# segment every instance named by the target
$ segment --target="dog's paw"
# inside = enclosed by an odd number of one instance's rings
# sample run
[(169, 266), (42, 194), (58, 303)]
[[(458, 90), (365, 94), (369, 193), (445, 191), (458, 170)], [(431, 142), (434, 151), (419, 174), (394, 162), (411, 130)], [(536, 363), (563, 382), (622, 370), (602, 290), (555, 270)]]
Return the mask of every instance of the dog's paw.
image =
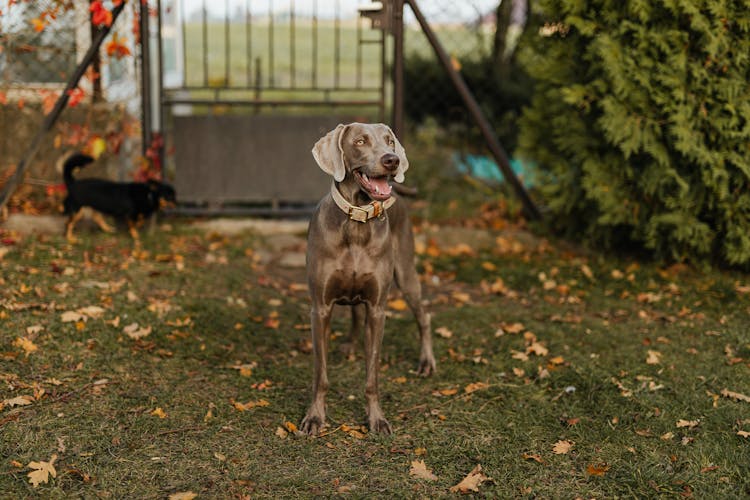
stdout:
[(434, 357), (424, 357), (426, 358), (421, 358), (419, 364), (417, 372), (418, 376), (426, 377), (430, 376), (436, 372), (436, 363)]
[(370, 419), (369, 426), (370, 432), (388, 435), (392, 434), (392, 429), (390, 424), (385, 418), (379, 417), (381, 418)]
[(300, 431), (307, 435), (314, 436), (318, 435), (323, 428), (325, 424), (324, 420), (322, 417), (315, 415), (306, 415), (300, 425)]

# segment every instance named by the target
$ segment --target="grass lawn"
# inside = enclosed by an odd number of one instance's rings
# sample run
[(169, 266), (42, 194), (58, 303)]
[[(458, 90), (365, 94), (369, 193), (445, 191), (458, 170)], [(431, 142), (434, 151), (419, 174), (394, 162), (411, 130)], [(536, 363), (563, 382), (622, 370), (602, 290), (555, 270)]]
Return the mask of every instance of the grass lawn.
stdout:
[[(383, 407), (395, 430), (391, 437), (372, 435), (364, 431), (364, 363), (360, 350), (351, 360), (337, 350), (349, 323), (344, 313), (336, 316), (330, 363), (329, 424), (328, 434), (314, 439), (294, 434), (310, 398), (309, 308), (303, 269), (285, 269), (266, 262), (261, 239), (253, 235), (223, 236), (201, 232), (178, 220), (143, 241), (146, 252), (132, 257), (127, 233), (81, 232), (82, 242), (72, 247), (60, 237), (0, 233), (0, 491), (3, 498), (166, 498), (175, 493), (194, 492), (199, 498), (388, 497), (442, 498), (478, 464), (488, 479), (477, 486), (476, 496), (562, 498), (662, 497), (743, 498), (750, 496), (750, 293), (748, 276), (614, 260), (541, 240), (519, 231), (490, 231), (484, 243), (441, 244), (438, 236), (419, 245), (419, 263), (433, 316), (438, 373), (428, 380), (415, 376), (418, 348), (414, 321), (395, 299), (387, 324), (381, 379)], [(51, 461), (57, 474), (35, 488), (30, 484), (31, 462)], [(410, 467), (423, 460), (435, 480), (410, 475)]]

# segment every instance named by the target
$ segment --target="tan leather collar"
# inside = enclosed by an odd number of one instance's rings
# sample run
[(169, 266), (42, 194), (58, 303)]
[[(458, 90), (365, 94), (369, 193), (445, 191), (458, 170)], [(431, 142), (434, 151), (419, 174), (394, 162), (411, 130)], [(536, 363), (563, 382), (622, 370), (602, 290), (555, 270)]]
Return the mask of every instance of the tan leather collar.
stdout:
[(369, 220), (377, 217), (381, 217), (385, 215), (385, 210), (392, 206), (395, 202), (396, 198), (392, 196), (384, 201), (375, 201), (363, 206), (356, 206), (349, 203), (339, 191), (334, 183), (331, 184), (331, 195), (336, 205), (354, 221), (365, 223)]

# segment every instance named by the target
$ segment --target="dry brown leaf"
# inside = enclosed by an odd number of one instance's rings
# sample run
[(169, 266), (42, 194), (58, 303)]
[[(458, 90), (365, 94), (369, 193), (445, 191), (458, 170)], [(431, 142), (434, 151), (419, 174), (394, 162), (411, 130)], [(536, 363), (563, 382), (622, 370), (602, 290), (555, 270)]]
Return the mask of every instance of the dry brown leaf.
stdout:
[(464, 389), (465, 393), (469, 394), (475, 392), (479, 390), (487, 389), (489, 386), (489, 384), (480, 381), (480, 382), (471, 383), (467, 385)]
[(700, 422), (698, 421), (700, 420), (694, 420), (690, 421), (683, 419), (681, 419), (676, 422), (676, 427), (681, 428), (689, 428), (691, 429), (698, 426)]
[(522, 458), (525, 460), (533, 460), (539, 463), (543, 464), (545, 462), (539, 454), (522, 453)]
[(554, 444), (552, 449), (553, 453), (558, 454), (567, 454), (573, 446), (574, 444), (573, 442), (566, 440), (560, 440)]
[(61, 321), (65, 323), (66, 322), (73, 322), (84, 321), (87, 319), (85, 315), (77, 311), (66, 311), (61, 314)]
[(26, 466), (34, 470), (28, 473), (29, 481), (35, 488), (42, 483), (46, 483), (49, 481), (49, 477), (55, 478), (57, 474), (53, 464), (57, 458), (57, 455), (53, 454), (48, 462), (42, 461), (38, 462), (32, 461)]
[(256, 407), (263, 407), (271, 405), (269, 402), (263, 399), (260, 399), (256, 401), (248, 401), (247, 403), (233, 402), (233, 406), (238, 410), (243, 412)]
[(745, 438), (750, 438), (750, 432), (741, 430), (737, 432), (737, 436), (738, 435)]
[(605, 464), (601, 464), (595, 465), (591, 464), (587, 466), (587, 473), (592, 476), (604, 476), (607, 471), (608, 471), (610, 467), (608, 464), (604, 463)]
[(409, 474), (419, 479), (422, 479), (430, 481), (435, 481), (439, 478), (429, 469), (428, 469), (424, 461), (425, 460), (412, 460)]
[(44, 326), (40, 325), (34, 325), (26, 328), (26, 331), (28, 335), (34, 335), (39, 333), (44, 330)]
[(451, 338), (453, 335), (452, 331), (445, 327), (440, 327), (436, 329), (435, 328), (435, 333), (441, 337), (444, 338)]
[(275, 435), (282, 439), (284, 439), (288, 436), (289, 432), (282, 427), (278, 426), (275, 432)]
[(188, 492), (180, 492), (171, 494), (168, 498), (168, 500), (193, 500), (197, 498), (197, 494), (196, 494), (191, 491), (186, 491)]
[(133, 323), (123, 328), (123, 332), (132, 339), (136, 340), (144, 337), (149, 335), (152, 331), (152, 327), (150, 326), (144, 328), (140, 327), (138, 323)]
[(17, 406), (21, 406), (30, 405), (35, 400), (33, 396), (27, 395), (22, 395), (14, 398), (8, 399), (2, 401), (2, 406), (11, 406), (9, 407)]
[(528, 346), (526, 350), (526, 354), (533, 354), (542, 357), (547, 355), (549, 351), (544, 345), (536, 341), (534, 341)]
[(720, 394), (725, 397), (739, 401), (742, 401), (750, 403), (750, 396), (745, 395), (737, 392), (731, 391), (725, 388), (721, 392)]
[(501, 328), (508, 334), (518, 334), (522, 332), (525, 328), (523, 324), (519, 322), (509, 324), (505, 323), (501, 323)]
[(651, 365), (658, 364), (662, 361), (661, 360), (662, 355), (660, 352), (652, 350), (648, 350), (647, 354), (646, 363)]
[(457, 492), (465, 493), (472, 492), (477, 492), (479, 491), (478, 487), (484, 482), (491, 479), (482, 473), (482, 467), (479, 463), (461, 482), (450, 488), (450, 492), (456, 493)]
[(471, 297), (468, 293), (462, 292), (453, 292), (452, 295), (453, 299), (454, 299), (459, 302), (464, 303), (470, 303), (471, 301)]
[(88, 307), (78, 308), (77, 312), (85, 316), (90, 318), (95, 319), (102, 317), (106, 310), (101, 307), (97, 306), (86, 306)]

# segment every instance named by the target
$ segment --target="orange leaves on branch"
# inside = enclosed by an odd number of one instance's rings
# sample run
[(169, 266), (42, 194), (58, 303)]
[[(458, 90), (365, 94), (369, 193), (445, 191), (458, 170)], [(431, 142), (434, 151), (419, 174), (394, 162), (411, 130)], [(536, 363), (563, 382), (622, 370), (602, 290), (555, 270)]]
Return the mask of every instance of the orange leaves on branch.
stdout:
[(127, 38), (120, 38), (117, 33), (114, 33), (111, 40), (106, 44), (105, 48), (106, 52), (109, 57), (114, 57), (118, 59), (131, 55), (131, 51), (127, 45)]
[(35, 32), (39, 33), (40, 32), (44, 31), (48, 23), (42, 18), (35, 18), (30, 21)]
[(89, 10), (91, 13), (91, 22), (96, 26), (111, 26), (113, 19), (112, 12), (105, 8), (101, 0), (96, 0), (91, 3)]
[(71, 89), (66, 92), (69, 97), (68, 107), (74, 107), (78, 105), (82, 100), (85, 95), (84, 91), (77, 87), (75, 89)]

